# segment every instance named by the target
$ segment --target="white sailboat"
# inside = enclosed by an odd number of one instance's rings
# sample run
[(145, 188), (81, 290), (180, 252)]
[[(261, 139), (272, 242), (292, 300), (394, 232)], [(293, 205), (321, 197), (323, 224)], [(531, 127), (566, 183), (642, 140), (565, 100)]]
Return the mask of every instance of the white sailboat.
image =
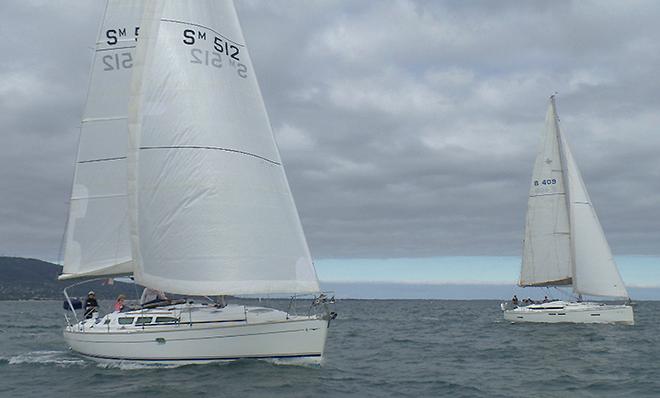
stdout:
[(601, 226), (575, 161), (559, 127), (554, 95), (550, 99), (545, 129), (539, 151), (535, 162), (528, 203), (520, 280), (519, 286), (570, 286), (579, 299), (574, 302), (555, 300), (548, 302), (523, 306), (502, 304), (505, 319), (514, 322), (534, 322), (617, 323), (634, 324), (633, 311), (631, 305), (610, 305), (594, 302), (581, 302), (582, 295), (599, 296), (629, 300), (628, 293), (619, 273)]
[(137, 283), (161, 291), (189, 296), (308, 294), (316, 297), (304, 315), (259, 306), (205, 304), (182, 300), (81, 320), (69, 321), (63, 333), (72, 350), (95, 359), (167, 363), (196, 363), (243, 358), (301, 358), (319, 362), (323, 356), (328, 326), (335, 314), (328, 311), (326, 295), (321, 294), (316, 275), (232, 0), (145, 1), (109, 0), (97, 44), (80, 140), (66, 236), (63, 279), (132, 275)]

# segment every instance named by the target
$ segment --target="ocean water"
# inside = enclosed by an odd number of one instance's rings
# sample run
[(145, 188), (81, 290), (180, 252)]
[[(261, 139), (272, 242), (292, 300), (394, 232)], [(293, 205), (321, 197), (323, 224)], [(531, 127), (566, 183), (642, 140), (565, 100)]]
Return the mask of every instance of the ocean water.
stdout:
[(0, 397), (311, 397), (315, 396), (366, 397), (660, 397), (660, 346), (658, 342), (660, 302), (638, 302), (635, 308), (636, 326), (508, 324), (502, 320), (498, 301), (388, 300), (341, 300), (335, 305), (340, 317), (332, 323), (328, 338), (325, 361), (322, 367), (284, 365), (267, 361), (247, 360), (219, 364), (172, 367), (145, 366), (128, 363), (108, 365), (85, 359), (68, 350), (61, 336), (63, 321), (60, 301), (26, 302), (2, 302), (0, 333)]

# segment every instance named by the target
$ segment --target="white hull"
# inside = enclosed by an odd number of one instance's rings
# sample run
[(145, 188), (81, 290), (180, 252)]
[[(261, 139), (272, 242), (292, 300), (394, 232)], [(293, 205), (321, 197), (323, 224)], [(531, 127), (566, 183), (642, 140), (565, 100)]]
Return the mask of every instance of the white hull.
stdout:
[[(288, 315), (284, 312), (261, 307), (228, 306), (222, 309), (195, 307), (189, 312), (185, 306), (178, 306), (172, 311), (158, 309), (110, 314), (97, 321), (90, 320), (65, 328), (64, 338), (75, 352), (100, 360), (120, 360), (167, 364), (176, 363), (187, 364), (253, 358), (298, 359), (307, 362), (318, 362), (322, 360), (329, 321), (317, 315), (303, 316)], [(135, 325), (119, 325), (118, 318), (138, 317), (151, 317), (153, 322), (145, 326)], [(154, 320), (160, 317), (164, 318), (179, 316), (180, 322), (166, 324), (156, 324)]]
[(618, 323), (630, 325), (634, 325), (634, 316), (632, 307), (628, 305), (609, 305), (598, 303), (582, 303), (558, 301), (553, 302), (533, 305), (511, 309), (506, 309), (503, 311), (505, 320), (512, 322), (561, 323)]

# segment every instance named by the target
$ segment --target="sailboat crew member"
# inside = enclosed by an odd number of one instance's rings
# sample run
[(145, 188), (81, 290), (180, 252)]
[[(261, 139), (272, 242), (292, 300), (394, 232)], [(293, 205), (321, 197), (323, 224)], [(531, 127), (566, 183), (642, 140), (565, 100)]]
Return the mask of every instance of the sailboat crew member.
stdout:
[(126, 307), (124, 303), (125, 301), (125, 296), (122, 294), (120, 294), (117, 298), (115, 303), (114, 306), (114, 311), (117, 312), (122, 312)]
[(159, 290), (153, 289), (146, 287), (143, 291), (140, 300), (140, 304), (144, 306), (144, 305), (157, 303), (162, 302), (169, 302), (169, 300), (165, 294), (165, 293)]
[(98, 312), (98, 303), (96, 299), (95, 292), (93, 291), (89, 291), (87, 297), (85, 301), (84, 314), (84, 318), (86, 319), (90, 319), (93, 317), (93, 313)]

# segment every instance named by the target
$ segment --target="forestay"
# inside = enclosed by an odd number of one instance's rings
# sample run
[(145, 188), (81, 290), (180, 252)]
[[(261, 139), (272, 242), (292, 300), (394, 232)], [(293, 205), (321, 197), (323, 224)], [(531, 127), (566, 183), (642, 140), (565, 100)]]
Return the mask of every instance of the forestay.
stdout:
[(126, 168), (128, 98), (139, 20), (142, 14), (142, 1), (131, 1), (109, 0), (95, 49), (86, 105), (82, 124), (64, 247), (64, 268), (60, 280), (86, 276), (123, 274), (132, 272), (131, 252), (128, 231)]
[(562, 158), (560, 154), (559, 139), (559, 130), (554, 102), (551, 101), (546, 117), (545, 128), (542, 141), (535, 162), (529, 196), (528, 203), (520, 280), (519, 285), (524, 286), (571, 285), (572, 270), (569, 237), (569, 218)]
[(199, 295), (293, 293), (317, 292), (319, 288), (311, 258), (284, 171), (232, 1), (183, 0), (162, 2), (149, 2), (143, 18), (129, 114), (129, 211), (131, 222), (131, 236), (136, 282), (169, 292)]

